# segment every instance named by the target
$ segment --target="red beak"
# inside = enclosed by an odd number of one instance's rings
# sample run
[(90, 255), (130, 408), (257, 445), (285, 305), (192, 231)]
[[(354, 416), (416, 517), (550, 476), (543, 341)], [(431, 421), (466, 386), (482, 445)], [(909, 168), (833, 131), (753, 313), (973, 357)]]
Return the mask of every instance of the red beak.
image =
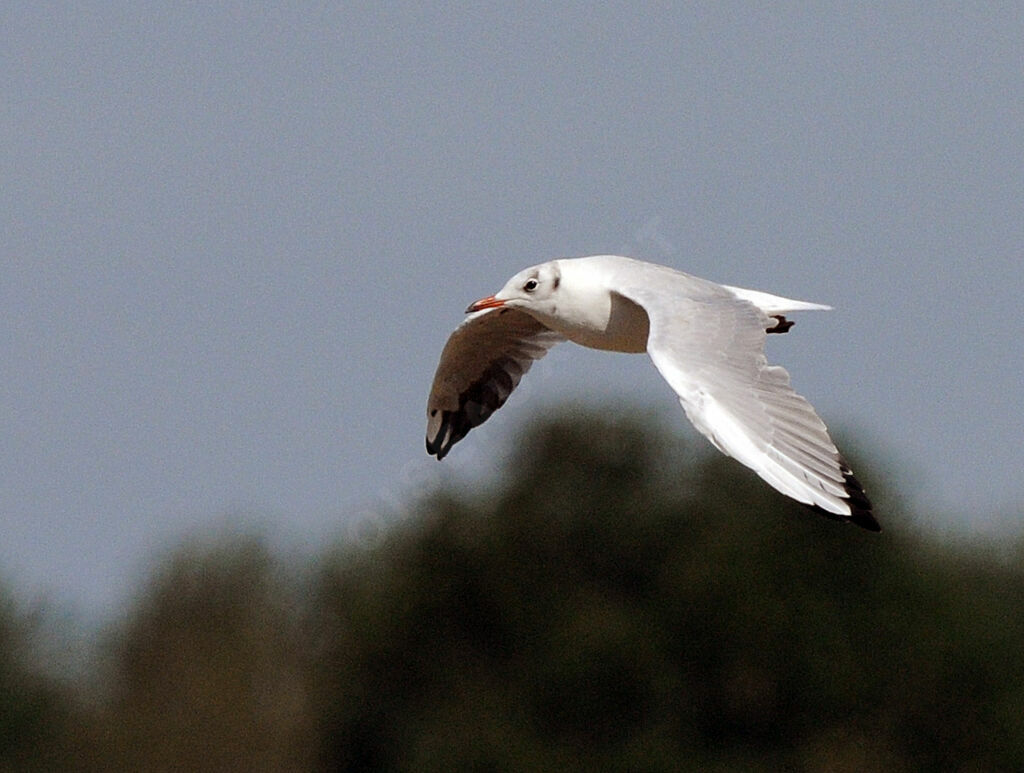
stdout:
[(502, 307), (506, 303), (502, 300), (497, 299), (492, 295), (479, 300), (470, 305), (466, 310), (466, 313), (470, 313), (480, 311), (486, 309)]

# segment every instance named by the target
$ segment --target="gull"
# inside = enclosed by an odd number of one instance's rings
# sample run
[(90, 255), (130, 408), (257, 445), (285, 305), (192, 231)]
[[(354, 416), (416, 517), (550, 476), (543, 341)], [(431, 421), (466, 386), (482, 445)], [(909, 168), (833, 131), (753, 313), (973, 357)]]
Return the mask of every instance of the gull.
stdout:
[(502, 406), (535, 360), (542, 358), (552, 346), (566, 340), (595, 349), (631, 353), (646, 353), (677, 395), (688, 419), (718, 450), (744, 464), (781, 493), (834, 520), (849, 522), (872, 531), (881, 531), (870, 502), (809, 402), (793, 390), (787, 370), (768, 364), (763, 348), (768, 333), (785, 333), (794, 324), (784, 315), (804, 310), (828, 310), (829, 306), (789, 299), (762, 292), (722, 285), (666, 267), (619, 256), (604, 255), (554, 260), (519, 271), (499, 292), (472, 303), (443, 349), (428, 400), (426, 449), (440, 460), (462, 438)]

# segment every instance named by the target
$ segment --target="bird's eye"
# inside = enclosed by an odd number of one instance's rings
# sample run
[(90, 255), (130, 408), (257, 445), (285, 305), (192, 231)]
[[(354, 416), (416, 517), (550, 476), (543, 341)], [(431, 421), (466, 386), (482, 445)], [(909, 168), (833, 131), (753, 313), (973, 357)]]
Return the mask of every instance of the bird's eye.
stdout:
[(538, 280), (530, 278), (524, 285), (523, 288), (526, 292), (533, 292), (538, 286)]

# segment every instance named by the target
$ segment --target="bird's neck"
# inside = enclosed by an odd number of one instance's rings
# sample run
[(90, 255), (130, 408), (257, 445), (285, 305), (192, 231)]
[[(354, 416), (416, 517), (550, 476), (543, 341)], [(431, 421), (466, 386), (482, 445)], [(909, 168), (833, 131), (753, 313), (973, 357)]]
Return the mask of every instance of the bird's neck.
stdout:
[(638, 353), (646, 351), (649, 328), (648, 316), (640, 306), (612, 291), (584, 272), (571, 272), (568, 278), (563, 266), (563, 291), (559, 296), (556, 304), (540, 321), (580, 345), (603, 350)]

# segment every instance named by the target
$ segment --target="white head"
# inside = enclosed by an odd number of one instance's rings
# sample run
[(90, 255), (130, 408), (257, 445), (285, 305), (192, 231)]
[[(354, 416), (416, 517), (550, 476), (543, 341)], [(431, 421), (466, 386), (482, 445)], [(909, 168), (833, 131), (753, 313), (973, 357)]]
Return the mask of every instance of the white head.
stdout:
[(518, 273), (496, 294), (475, 302), (467, 309), (467, 313), (493, 309), (514, 308), (528, 314), (548, 328), (581, 345), (599, 349), (628, 352), (642, 352), (646, 350), (649, 332), (649, 320), (646, 312), (641, 306), (610, 290), (607, 283), (610, 276), (627, 259), (605, 256), (572, 259), (559, 259), (528, 268)]
[(512, 277), (498, 293), (475, 302), (469, 306), (466, 313), (499, 307), (508, 307), (517, 308), (542, 316), (554, 316), (557, 310), (558, 291), (561, 283), (561, 272), (556, 260), (525, 269)]

